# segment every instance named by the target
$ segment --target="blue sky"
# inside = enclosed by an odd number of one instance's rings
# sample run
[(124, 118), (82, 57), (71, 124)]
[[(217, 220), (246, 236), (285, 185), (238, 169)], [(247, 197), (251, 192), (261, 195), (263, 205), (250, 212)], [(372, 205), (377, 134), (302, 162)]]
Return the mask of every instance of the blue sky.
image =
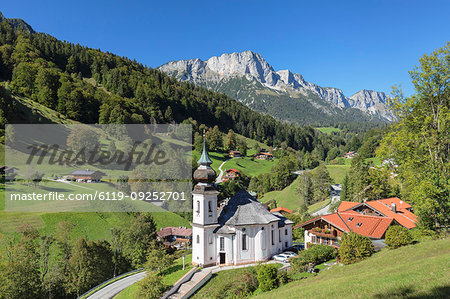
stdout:
[(7, 18), (23, 18), (38, 31), (47, 33), (61, 39), (129, 57), (154, 68), (168, 61), (195, 58), (205, 59), (224, 53), (252, 50), (261, 54), (276, 70), (287, 69), (303, 75), (306, 80), (320, 85), (341, 88), (348, 97), (360, 89), (370, 89), (390, 93), (393, 84), (401, 84), (406, 94), (411, 94), (413, 90), (408, 73), (418, 62), (419, 57), (444, 45), (450, 38), (450, 1), (375, 0), (341, 1), (249, 1), (242, 0), (202, 1), (83, 1), (26, 1), (2, 1), (0, 9)]

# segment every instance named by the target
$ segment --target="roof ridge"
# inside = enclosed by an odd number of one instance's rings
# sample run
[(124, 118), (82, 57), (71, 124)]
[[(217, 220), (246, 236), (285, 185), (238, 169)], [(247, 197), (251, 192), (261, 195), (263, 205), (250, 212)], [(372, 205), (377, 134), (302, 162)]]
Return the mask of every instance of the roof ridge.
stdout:
[(351, 233), (352, 231), (345, 221), (340, 215), (339, 212), (336, 212), (336, 213), (341, 220), (342, 220), (345, 225), (346, 227), (347, 225), (347, 227)]

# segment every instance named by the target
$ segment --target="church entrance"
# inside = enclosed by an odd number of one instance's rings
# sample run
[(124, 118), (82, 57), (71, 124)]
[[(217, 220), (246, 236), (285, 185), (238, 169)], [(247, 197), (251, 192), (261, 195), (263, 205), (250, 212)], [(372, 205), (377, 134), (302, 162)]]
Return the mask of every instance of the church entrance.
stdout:
[(219, 255), (219, 262), (221, 265), (225, 264), (225, 254), (224, 252), (220, 252)]

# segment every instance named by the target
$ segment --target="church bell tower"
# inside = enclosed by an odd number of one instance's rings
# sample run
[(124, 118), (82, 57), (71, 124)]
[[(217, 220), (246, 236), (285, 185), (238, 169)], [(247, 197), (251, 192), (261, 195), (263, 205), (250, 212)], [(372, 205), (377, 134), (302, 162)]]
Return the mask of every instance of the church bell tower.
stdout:
[(207, 153), (205, 140), (204, 139), (202, 155), (197, 162), (200, 166), (196, 170), (193, 175), (195, 182), (193, 193), (193, 218), (192, 225), (193, 229), (192, 242), (193, 247), (192, 258), (192, 263), (203, 266), (216, 265), (215, 247), (216, 241), (215, 239), (214, 230), (219, 226), (218, 221), (217, 198), (218, 192), (213, 185), (217, 175), (211, 166), (212, 162)]

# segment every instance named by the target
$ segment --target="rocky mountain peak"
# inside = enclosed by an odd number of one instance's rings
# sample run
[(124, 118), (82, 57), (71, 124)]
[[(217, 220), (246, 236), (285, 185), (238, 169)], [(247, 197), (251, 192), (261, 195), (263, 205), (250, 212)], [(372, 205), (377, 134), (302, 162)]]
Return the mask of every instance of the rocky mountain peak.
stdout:
[[(306, 96), (314, 95), (320, 97), (324, 102), (328, 103), (337, 108), (355, 108), (364, 112), (370, 115), (374, 115), (385, 120), (392, 120), (392, 116), (386, 109), (386, 95), (381, 92), (377, 92), (369, 90), (362, 90), (350, 97), (346, 97), (341, 89), (329, 87), (324, 88), (312, 83), (305, 81), (302, 75), (294, 73), (288, 70), (281, 70), (277, 71), (259, 54), (249, 50), (243, 52), (226, 53), (219, 56), (214, 56), (205, 61), (198, 59), (174, 61), (162, 65), (158, 69), (181, 80), (186, 80), (198, 84), (202, 84), (210, 87), (216, 85), (220, 82), (221, 88), (232, 79), (241, 78), (245, 78), (250, 82), (256, 82), (267, 88), (295, 97), (299, 94)], [(254, 95), (251, 102), (254, 104), (258, 99), (257, 95)], [(243, 100), (245, 103), (248, 99)]]

